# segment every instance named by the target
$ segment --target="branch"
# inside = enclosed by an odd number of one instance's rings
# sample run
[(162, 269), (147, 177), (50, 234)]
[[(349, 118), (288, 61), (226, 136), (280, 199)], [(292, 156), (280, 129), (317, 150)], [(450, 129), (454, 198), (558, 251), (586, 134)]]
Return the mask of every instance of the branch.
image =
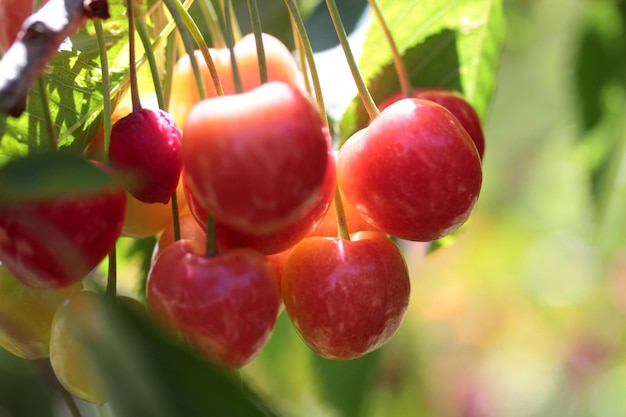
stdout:
[(96, 18), (107, 19), (109, 15), (107, 0), (50, 0), (40, 9), (25, 20), (21, 30), (13, 44), (0, 60), (0, 113), (6, 113), (17, 118), (25, 109), (27, 95), (32, 85), (43, 71), (45, 67), (55, 56), (62, 42), (82, 26), (87, 19)]

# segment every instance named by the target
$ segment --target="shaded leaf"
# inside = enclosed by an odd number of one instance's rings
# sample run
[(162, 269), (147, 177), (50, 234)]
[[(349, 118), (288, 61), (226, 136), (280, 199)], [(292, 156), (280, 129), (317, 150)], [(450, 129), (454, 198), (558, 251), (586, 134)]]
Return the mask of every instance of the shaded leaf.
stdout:
[(92, 191), (97, 188), (114, 184), (116, 180), (111, 174), (97, 167), (86, 159), (76, 155), (58, 152), (50, 152), (29, 155), (25, 157), (12, 160), (0, 168), (0, 204), (12, 203), (27, 200), (51, 198), (68, 194), (73, 194)]
[(275, 415), (263, 403), (234, 373), (229, 373), (202, 359), (161, 332), (144, 313), (129, 303), (118, 303), (101, 295), (94, 306), (96, 316), (102, 325), (97, 329), (83, 328), (79, 335), (89, 349), (89, 357), (101, 377), (101, 383), (110, 400), (110, 405), (117, 417), (150, 416), (154, 417), (203, 416), (217, 417), (221, 416), (256, 417)]

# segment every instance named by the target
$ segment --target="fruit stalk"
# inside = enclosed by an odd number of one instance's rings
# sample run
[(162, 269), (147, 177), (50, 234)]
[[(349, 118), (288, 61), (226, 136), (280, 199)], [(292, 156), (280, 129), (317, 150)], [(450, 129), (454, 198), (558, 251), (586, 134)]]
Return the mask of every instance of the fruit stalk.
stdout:
[(395, 41), (388, 25), (376, 0), (368, 0), (369, 3), (376, 18), (390, 47), (395, 69), (396, 70), (403, 95), (409, 99), (412, 95), (412, 88), (409, 75), (403, 62)]
[(248, 7), (253, 31), (255, 39), (259, 67), (260, 79), (261, 84), (268, 82), (268, 76), (264, 46), (262, 40), (262, 30), (260, 14), (256, 0), (248, 0)]
[(106, 44), (102, 22), (99, 20), (94, 20), (94, 26), (96, 34), (102, 71), (103, 95), (103, 130), (104, 154), (108, 156), (108, 150), (110, 141), (111, 125), (112, 112), (110, 91), (111, 91), (109, 72), (108, 59), (106, 48)]
[(358, 68), (358, 65), (351, 49), (345, 28), (342, 22), (335, 0), (326, 0), (327, 7), (331, 16), (331, 18), (348, 64), (354, 80), (357, 86), (358, 91), (365, 108), (371, 120), (372, 120), (380, 113), (372, 97)]

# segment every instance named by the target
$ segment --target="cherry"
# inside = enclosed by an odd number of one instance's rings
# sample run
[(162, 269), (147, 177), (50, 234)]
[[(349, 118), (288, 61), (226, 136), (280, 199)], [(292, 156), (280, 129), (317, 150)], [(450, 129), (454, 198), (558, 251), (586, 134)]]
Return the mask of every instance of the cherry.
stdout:
[[(336, 181), (336, 170), (334, 158), (329, 154), (329, 162), (327, 171), (320, 197), (316, 203), (305, 211), (302, 216), (294, 222), (274, 232), (262, 234), (253, 234), (240, 232), (222, 223), (216, 222), (216, 232), (219, 248), (231, 248), (245, 247), (257, 250), (266, 255), (281, 252), (291, 247), (315, 230), (324, 217), (325, 213), (329, 210), (335, 189)], [(208, 214), (207, 208), (202, 205), (183, 179), (183, 185), (191, 212), (202, 228), (206, 230), (206, 225)], [(337, 228), (335, 222), (335, 233)]]
[(0, 346), (17, 356), (26, 359), (37, 359), (49, 357), (50, 330), (54, 313), (62, 302), (73, 294), (79, 291), (81, 287), (79, 283), (60, 289), (47, 289), (33, 288), (26, 286), (16, 279), (10, 271), (0, 263), (0, 319)]
[(238, 249), (223, 252), (209, 259), (202, 254), (204, 248), (196, 241), (180, 240), (168, 246), (156, 259), (149, 274), (147, 285), (147, 299), (149, 308), (155, 317), (215, 362), (229, 368), (237, 368), (243, 366), (255, 357), (268, 340), (274, 327), (281, 301), (279, 291), (273, 270), (263, 255), (250, 249)]
[(287, 257), (282, 272), (281, 291), (285, 308), (296, 329), (310, 348), (320, 356), (331, 359), (355, 359), (382, 346), (396, 331), (400, 325), (408, 305), (410, 290), (409, 276), (403, 256), (393, 241), (379, 232), (368, 231), (356, 233), (351, 241), (337, 238), (313, 237), (304, 239), (293, 248)]
[[(155, 235), (163, 231), (168, 225), (172, 223), (172, 209), (171, 200), (168, 204), (156, 203), (145, 203), (136, 199), (133, 195), (127, 192), (127, 201), (125, 218), (121, 234), (123, 236), (135, 238), (143, 238)], [(177, 199), (179, 212), (183, 210), (186, 206), (186, 202), (182, 186), (176, 188)]]
[(123, 223), (126, 203), (125, 192), (121, 186), (113, 185), (87, 193), (68, 194), (54, 199), (34, 200), (0, 206), (0, 260), (25, 285), (39, 288), (62, 287), (70, 285), (82, 279), (101, 262), (113, 248), (121, 232)]
[(365, 219), (379, 230), (403, 239), (417, 241), (429, 241), (439, 239), (456, 229), (468, 219), (479, 195), (482, 179), (481, 161), (475, 146), (468, 134), (451, 112), (440, 105), (431, 101), (416, 99), (402, 99), (389, 106), (367, 127), (348, 139), (340, 151), (338, 162), (338, 182), (346, 198), (362, 215)]
[(269, 82), (246, 93), (207, 99), (197, 104), (190, 113), (184, 128), (183, 145), (183, 157), (185, 176), (192, 191), (217, 221), (240, 232), (250, 234), (265, 234), (275, 232), (301, 218), (305, 211), (317, 203), (326, 177), (329, 158), (329, 146), (322, 129), (322, 120), (313, 103), (296, 88), (282, 82)]
[[(197, 103), (200, 99), (190, 60), (188, 55), (184, 55), (177, 62), (175, 66), (172, 87), (172, 94), (169, 107), (173, 118), (177, 123), (184, 124), (191, 107)], [(298, 67), (292, 54), (286, 46), (277, 38), (263, 32), (262, 37), (269, 81), (280, 81), (295, 86), (299, 86)], [(261, 85), (255, 38), (253, 34), (247, 34), (234, 46), (234, 52), (241, 81), (243, 92), (249, 91)], [(216, 49), (210, 48), (209, 51), (214, 62), (225, 95), (236, 94), (232, 65), (229, 49)], [(194, 52), (204, 83), (206, 97), (216, 97), (217, 95), (208, 67), (200, 50)]]
[[(414, 88), (412, 98), (424, 99), (438, 103), (448, 109), (461, 123), (472, 139), (482, 160), (485, 146), (484, 134), (481, 122), (475, 110), (464, 98), (461, 94), (454, 90), (441, 87), (439, 88)], [(381, 111), (391, 104), (405, 97), (402, 92), (398, 92), (384, 100), (379, 106)]]
[(162, 110), (155, 110), (144, 108), (132, 112), (114, 123), (112, 127), (109, 150), (109, 158), (112, 166), (129, 177), (126, 186), (129, 192), (140, 201), (148, 203), (160, 203), (167, 204), (176, 188), (182, 170), (181, 147), (181, 132), (167, 113)]
[(74, 396), (88, 402), (95, 403), (104, 403), (104, 397), (97, 372), (90, 359), (83, 337), (89, 329), (97, 329), (101, 318), (97, 313), (94, 306), (96, 294), (88, 291), (82, 291), (73, 295), (60, 305), (53, 317), (50, 338), (50, 361), (54, 372), (58, 380), (64, 388)]

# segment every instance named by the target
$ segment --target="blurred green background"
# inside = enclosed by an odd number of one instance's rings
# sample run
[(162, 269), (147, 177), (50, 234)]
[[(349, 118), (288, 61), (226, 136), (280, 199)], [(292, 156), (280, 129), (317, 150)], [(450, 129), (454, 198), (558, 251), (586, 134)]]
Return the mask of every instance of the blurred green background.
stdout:
[[(485, 119), (486, 145), (483, 191), (470, 221), (451, 243), (426, 257), (420, 244), (403, 244), (412, 276), (412, 297), (406, 318), (398, 334), (383, 348), (354, 362), (331, 362), (315, 356), (299, 339), (285, 314), (281, 314), (274, 336), (258, 358), (239, 372), (258, 393), (286, 415), (310, 417), (618, 417), (626, 416), (626, 189), (626, 2), (598, 0), (509, 0), (505, 2), (506, 38), (496, 79), (496, 91)], [(29, 403), (32, 392), (42, 390), (32, 366), (0, 352), (0, 416), (39, 416), (46, 404), (15, 406), (15, 402)], [(55, 415), (68, 415), (61, 404)], [(95, 410), (84, 404), (85, 416)]]

